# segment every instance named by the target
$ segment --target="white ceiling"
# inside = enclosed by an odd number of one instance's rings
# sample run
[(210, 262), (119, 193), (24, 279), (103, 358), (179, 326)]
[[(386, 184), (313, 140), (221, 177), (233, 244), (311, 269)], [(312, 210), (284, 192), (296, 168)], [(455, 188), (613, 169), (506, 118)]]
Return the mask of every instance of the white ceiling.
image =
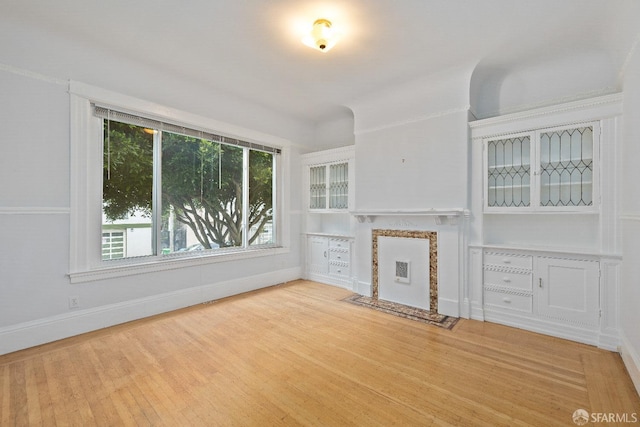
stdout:
[[(597, 51), (610, 68), (620, 73), (638, 35), (640, 20), (640, 0), (360, 0), (338, 1), (266, 0), (109, 0), (1, 0), (0, 5), (0, 62), (58, 78), (87, 80), (89, 74), (118, 75), (117, 67), (111, 64), (100, 65), (100, 57), (116, 58), (145, 67), (160, 67), (164, 72), (206, 88), (214, 88), (304, 121), (319, 122), (343, 113), (346, 106), (377, 91), (449, 69), (484, 67), (507, 69), (524, 63), (576, 53)], [(342, 30), (343, 38), (332, 51), (323, 54), (300, 43), (304, 30), (319, 17), (329, 18)]]

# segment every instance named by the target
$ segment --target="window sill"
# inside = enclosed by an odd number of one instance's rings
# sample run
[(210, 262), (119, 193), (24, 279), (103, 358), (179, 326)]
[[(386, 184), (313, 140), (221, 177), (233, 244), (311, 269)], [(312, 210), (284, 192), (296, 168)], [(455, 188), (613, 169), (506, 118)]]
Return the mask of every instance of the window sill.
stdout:
[(161, 258), (144, 258), (104, 262), (110, 266), (96, 268), (91, 270), (74, 272), (68, 274), (71, 284), (82, 283), (163, 271), (197, 266), (221, 262), (225, 262), (267, 256), (273, 256), (288, 253), (289, 249), (285, 247), (269, 247), (221, 253), (207, 253), (185, 256), (165, 256)]

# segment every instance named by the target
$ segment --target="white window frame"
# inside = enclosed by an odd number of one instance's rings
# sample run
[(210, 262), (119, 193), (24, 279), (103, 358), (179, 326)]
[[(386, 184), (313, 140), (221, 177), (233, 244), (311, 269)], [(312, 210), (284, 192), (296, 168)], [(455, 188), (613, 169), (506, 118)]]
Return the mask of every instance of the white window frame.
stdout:
[[(290, 142), (281, 138), (255, 131), (113, 92), (78, 82), (72, 81), (69, 86), (70, 100), (70, 253), (69, 275), (71, 284), (200, 265), (204, 264), (288, 253), (290, 249), (290, 230), (283, 224), (289, 224), (289, 184), (284, 178), (290, 169)], [(274, 227), (278, 233), (276, 246), (250, 248), (232, 251), (207, 251), (183, 257), (170, 257), (154, 256), (103, 261), (101, 254), (102, 222), (102, 173), (103, 151), (102, 143), (103, 121), (92, 114), (92, 103), (107, 105), (116, 110), (165, 121), (176, 122), (198, 129), (214, 131), (222, 135), (279, 148), (281, 152), (274, 173), (274, 191), (277, 216), (274, 220)]]

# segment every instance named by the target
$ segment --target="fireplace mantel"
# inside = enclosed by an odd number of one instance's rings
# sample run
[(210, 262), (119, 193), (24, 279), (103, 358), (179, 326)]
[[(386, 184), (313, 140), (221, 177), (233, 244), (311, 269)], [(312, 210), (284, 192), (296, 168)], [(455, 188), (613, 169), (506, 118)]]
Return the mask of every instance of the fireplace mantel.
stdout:
[(470, 211), (462, 208), (452, 208), (448, 209), (436, 208), (431, 208), (429, 209), (395, 209), (359, 210), (349, 212), (361, 223), (365, 222), (373, 223), (376, 217), (383, 216), (431, 216), (435, 217), (436, 223), (440, 225), (445, 224), (457, 225), (459, 217), (470, 217)]

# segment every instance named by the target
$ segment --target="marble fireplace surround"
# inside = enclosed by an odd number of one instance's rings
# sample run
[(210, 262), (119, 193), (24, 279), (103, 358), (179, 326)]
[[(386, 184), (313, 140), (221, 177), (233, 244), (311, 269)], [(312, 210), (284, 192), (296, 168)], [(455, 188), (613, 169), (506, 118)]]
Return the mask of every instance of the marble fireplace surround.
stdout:
[(379, 292), (378, 251), (378, 237), (414, 238), (419, 239), (429, 239), (429, 244), (429, 312), (434, 314), (438, 312), (438, 275), (437, 266), (438, 255), (437, 232), (433, 231), (401, 230), (393, 229), (372, 229), (372, 298), (377, 300)]

